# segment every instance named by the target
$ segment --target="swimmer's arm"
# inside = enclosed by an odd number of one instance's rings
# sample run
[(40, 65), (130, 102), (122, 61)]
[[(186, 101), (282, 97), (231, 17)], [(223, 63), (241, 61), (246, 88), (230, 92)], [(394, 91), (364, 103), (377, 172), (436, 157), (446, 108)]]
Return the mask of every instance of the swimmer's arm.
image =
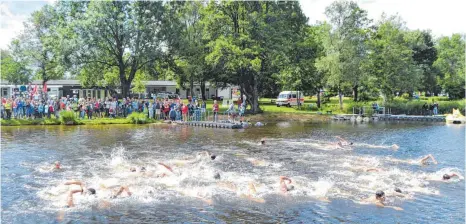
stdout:
[(71, 192), (70, 190), (67, 200), (67, 206), (70, 207), (74, 207), (73, 198), (73, 194), (75, 193), (79, 193), (83, 191), (81, 190), (72, 190)]
[(372, 171), (376, 172), (380, 172), (381, 170), (377, 168), (370, 168), (365, 171), (367, 172), (371, 172)]
[(280, 176), (280, 182), (285, 182), (283, 181), (287, 180), (290, 182), (288, 183), (292, 183), (292, 180), (289, 178), (285, 176)]
[(81, 185), (82, 186), (83, 185), (81, 181), (67, 181), (69, 182), (65, 182), (64, 185)]
[(117, 197), (118, 196), (124, 191), (126, 191), (128, 195), (129, 196), (133, 195), (132, 194), (127, 186), (121, 186), (119, 190), (113, 197)]
[(174, 173), (171, 167), (163, 163), (159, 162), (158, 164), (163, 166), (167, 169), (173, 173)]
[(398, 211), (402, 211), (403, 209), (403, 208), (395, 206), (382, 206), (386, 208), (391, 208)]

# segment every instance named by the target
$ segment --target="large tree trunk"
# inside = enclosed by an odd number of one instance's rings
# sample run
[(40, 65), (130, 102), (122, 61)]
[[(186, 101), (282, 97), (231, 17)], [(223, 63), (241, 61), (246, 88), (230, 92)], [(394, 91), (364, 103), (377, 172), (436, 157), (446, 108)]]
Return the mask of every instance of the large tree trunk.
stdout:
[(131, 82), (126, 80), (122, 80), (121, 83), (121, 91), (122, 97), (129, 97), (131, 85)]
[(320, 88), (317, 93), (317, 106), (320, 110), (321, 106), (321, 101), (320, 92)]
[(193, 91), (194, 85), (194, 81), (192, 77), (190, 79), (190, 94), (192, 99), (194, 96), (194, 89)]
[(343, 110), (343, 102), (341, 90), (340, 89), (338, 90), (339, 102), (340, 110)]
[(354, 96), (353, 101), (356, 102), (358, 101), (358, 85), (355, 85), (353, 88), (353, 98)]
[(201, 85), (200, 86), (202, 98), (204, 100), (206, 100), (205, 91), (205, 82), (203, 81), (201, 81)]
[(251, 97), (252, 97), (251, 102), (251, 110), (253, 114), (260, 113), (261, 111), (260, 107), (259, 106), (259, 98), (258, 93), (257, 84), (256, 80), (253, 80), (252, 92)]

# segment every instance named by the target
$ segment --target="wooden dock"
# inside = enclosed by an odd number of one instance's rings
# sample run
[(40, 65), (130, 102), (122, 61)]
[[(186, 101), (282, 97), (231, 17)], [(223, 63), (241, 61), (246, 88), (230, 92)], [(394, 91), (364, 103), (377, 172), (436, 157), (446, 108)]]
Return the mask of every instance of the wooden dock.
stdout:
[(221, 122), (203, 121), (187, 121), (189, 122), (184, 122), (183, 124), (192, 126), (196, 126), (213, 128), (217, 128), (234, 129), (241, 129), (244, 127), (239, 123)]
[(363, 116), (356, 114), (343, 114), (341, 115), (337, 115), (333, 116), (334, 121), (335, 120), (341, 120), (346, 121), (344, 120), (355, 121), (362, 121), (366, 122), (373, 121), (379, 121), (377, 120), (384, 121), (413, 121), (434, 122), (445, 122), (446, 120), (445, 116), (426, 116), (404, 115), (387, 115), (367, 116)]

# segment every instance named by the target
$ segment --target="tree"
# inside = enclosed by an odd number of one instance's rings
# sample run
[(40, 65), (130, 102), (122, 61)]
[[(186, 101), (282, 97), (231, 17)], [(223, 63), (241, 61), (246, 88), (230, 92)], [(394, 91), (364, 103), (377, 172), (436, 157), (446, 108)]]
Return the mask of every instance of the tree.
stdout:
[(428, 92), (432, 95), (435, 93), (439, 93), (440, 89), (437, 82), (438, 71), (433, 65), (437, 58), (437, 51), (434, 45), (433, 39), (430, 31), (421, 31), (417, 30), (415, 31), (408, 31), (407, 36), (409, 40), (410, 46), (413, 52), (413, 59), (417, 65), (422, 71), (421, 83), (420, 90)]
[(367, 12), (359, 7), (355, 2), (341, 1), (336, 1), (326, 8), (325, 14), (329, 19), (330, 24), (327, 28), (327, 34), (324, 35), (323, 44), (325, 55), (317, 61), (316, 65), (319, 71), (326, 73), (327, 84), (331, 87), (335, 87), (338, 91), (340, 106), (341, 110), (343, 105), (342, 96), (342, 92), (347, 85), (353, 90), (354, 101), (358, 101), (358, 89), (364, 74), (360, 68), (362, 63), (366, 56), (366, 29), (370, 21), (367, 17)]
[(173, 34), (174, 37), (167, 39), (169, 47), (169, 54), (173, 56), (172, 62), (179, 72), (177, 81), (179, 85), (184, 87), (185, 83), (189, 83), (190, 95), (194, 96), (194, 82), (197, 81), (201, 83), (201, 86), (207, 78), (203, 75), (205, 66), (205, 44), (202, 39), (203, 33), (203, 27), (201, 23), (202, 18), (201, 17), (204, 6), (202, 2), (196, 1), (198, 2), (167, 2), (166, 7), (168, 12), (167, 19), (165, 19), (167, 27), (166, 32)]
[(439, 39), (436, 46), (438, 53), (438, 57), (434, 64), (435, 67), (438, 68), (441, 73), (441, 77), (440, 82), (444, 90), (448, 93), (450, 98), (465, 98), (465, 81), (464, 77), (465, 71), (465, 37), (458, 34), (454, 34), (450, 37), (443, 37)]
[(413, 52), (409, 44), (409, 39), (405, 28), (402, 21), (397, 17), (392, 17), (388, 18), (383, 18), (375, 27), (371, 34), (371, 39), (369, 42), (369, 53), (367, 62), (363, 66), (367, 73), (372, 74), (379, 88), (388, 100), (392, 99), (396, 92), (404, 92), (411, 93), (419, 87), (422, 74), (421, 70), (416, 64), (413, 58)]
[[(148, 2), (138, 1), (134, 2), (112, 1), (94, 1), (86, 5), (81, 6), (84, 10), (80, 11), (83, 14), (73, 17), (72, 27), (76, 30), (77, 37), (72, 58), (77, 66), (76, 73), (81, 76), (81, 80), (87, 80), (87, 85), (99, 85), (99, 81), (103, 79), (103, 75), (109, 72), (117, 71), (123, 96), (128, 96), (130, 91), (131, 84), (137, 73), (141, 69), (147, 64), (160, 59), (162, 48), (162, 42), (163, 36), (160, 32), (164, 10), (162, 2)], [(68, 17), (72, 11), (67, 11)]]
[(16, 54), (20, 59), (22, 64), (30, 68), (34, 71), (36, 78), (40, 79), (44, 83), (52, 79), (57, 79), (64, 76), (65, 69), (62, 65), (61, 60), (63, 59), (59, 48), (60, 44), (57, 42), (60, 40), (57, 36), (56, 28), (57, 26), (57, 14), (53, 6), (46, 5), (41, 9), (33, 13), (31, 17), (25, 24), (25, 29), (18, 39), (13, 41), (12, 45)]
[[(27, 68), (27, 64), (25, 64), (25, 61), (19, 58), (15, 58), (14, 54), (11, 53), (5, 50), (1, 50), (0, 58), (1, 63), (1, 67), (0, 72), (1, 70), (2, 79), (7, 80), (7, 81), (16, 85), (29, 83), (32, 77), (32, 73), (31, 70)], [(13, 45), (18, 45), (18, 40), (12, 41)], [(11, 47), (14, 48), (16, 47)]]

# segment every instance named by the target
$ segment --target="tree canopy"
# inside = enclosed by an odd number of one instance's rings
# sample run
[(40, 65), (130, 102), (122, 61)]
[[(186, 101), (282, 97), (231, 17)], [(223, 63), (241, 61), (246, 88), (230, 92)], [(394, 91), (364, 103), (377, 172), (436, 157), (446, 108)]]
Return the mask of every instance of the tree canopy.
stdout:
[(340, 0), (329, 4), (325, 12), (327, 20), (310, 25), (298, 2), (292, 1), (205, 1), (92, 1), (88, 2), (60, 1), (53, 5), (48, 5), (33, 13), (25, 24), (25, 29), (10, 45), (8, 49), (2, 50), (1, 65), (3, 78), (15, 84), (24, 84), (35, 78), (45, 81), (70, 76), (79, 79), (84, 86), (100, 86), (115, 90), (120, 89), (123, 96), (144, 91), (145, 81), (151, 79), (176, 80), (180, 88), (190, 89), (190, 95), (194, 95), (193, 84), (198, 83), (204, 93), (205, 83), (209, 82), (216, 87), (238, 86), (242, 94), (246, 96), (252, 112), (260, 112), (259, 97), (275, 97), (280, 90), (298, 90), (310, 95), (319, 95), (322, 89), (339, 96), (352, 95), (353, 101), (366, 100), (382, 95), (389, 101), (398, 94), (423, 91), (433, 96), (445, 91), (452, 98), (465, 97), (464, 62), (465, 36), (459, 34), (435, 39), (429, 30), (409, 30), (399, 16), (383, 16), (377, 21), (368, 20), (367, 12), (358, 6), (357, 2)]

